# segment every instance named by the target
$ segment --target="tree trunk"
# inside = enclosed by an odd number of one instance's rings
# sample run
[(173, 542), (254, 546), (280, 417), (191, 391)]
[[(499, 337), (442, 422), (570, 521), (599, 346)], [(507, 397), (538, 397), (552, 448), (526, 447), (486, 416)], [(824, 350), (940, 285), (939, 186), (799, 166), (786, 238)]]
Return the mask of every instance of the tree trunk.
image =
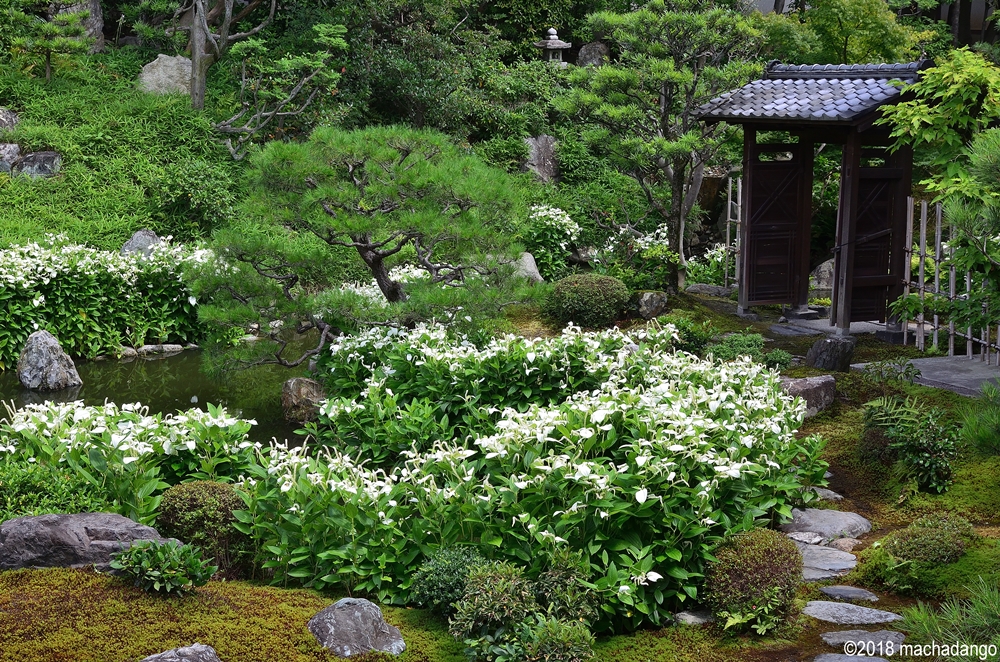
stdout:
[(45, 56), (45, 78), (46, 84), (50, 83), (51, 79), (51, 73), (52, 69), (51, 64), (51, 51), (46, 51)]
[(192, 62), (190, 92), (193, 110), (204, 110), (207, 79), (207, 71), (212, 62), (206, 52), (207, 38), (204, 32), (204, 23), (207, 19), (206, 14), (206, 8), (202, 0), (196, 0), (193, 7), (191, 33), (191, 58)]
[[(370, 270), (380, 290), (389, 302), (401, 302), (407, 299), (402, 283), (392, 280), (381, 256), (374, 250), (361, 246), (355, 246), (358, 254)], [(358, 244), (370, 243), (371, 239), (368, 235), (352, 235), (352, 240)]]
[(773, 12), (777, 14), (783, 14), (785, 10), (786, 2), (785, 0), (774, 0), (773, 8)]
[(682, 290), (684, 286), (686, 267), (686, 261), (684, 253), (684, 241), (686, 230), (686, 217), (684, 213), (684, 189), (686, 168), (684, 163), (675, 162), (673, 166), (674, 174), (671, 184), (671, 215), (676, 224), (677, 234), (677, 252), (679, 256), (678, 271), (678, 289)]

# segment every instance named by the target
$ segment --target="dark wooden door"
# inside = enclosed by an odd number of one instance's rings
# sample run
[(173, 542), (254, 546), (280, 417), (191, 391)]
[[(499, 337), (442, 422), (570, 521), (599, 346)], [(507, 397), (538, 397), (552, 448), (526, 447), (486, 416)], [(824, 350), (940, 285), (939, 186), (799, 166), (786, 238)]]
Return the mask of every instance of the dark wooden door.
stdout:
[(787, 144), (756, 144), (755, 136), (745, 144), (746, 204), (742, 253), (741, 306), (776, 304), (805, 305), (808, 294), (808, 258), (810, 235), (813, 146), (809, 143)]

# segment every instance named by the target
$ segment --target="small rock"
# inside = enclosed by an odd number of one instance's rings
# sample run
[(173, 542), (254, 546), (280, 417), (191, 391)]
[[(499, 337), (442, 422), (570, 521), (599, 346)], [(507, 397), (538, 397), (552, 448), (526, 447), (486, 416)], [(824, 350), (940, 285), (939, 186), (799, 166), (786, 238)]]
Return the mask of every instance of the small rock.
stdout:
[(0, 523), (0, 571), (27, 568), (65, 567), (77, 568), (95, 565), (101, 570), (107, 570), (112, 553), (126, 549), (136, 540), (165, 540), (155, 529), (135, 522), (120, 515), (109, 513), (83, 513), (79, 514), (56, 514), (16, 518)]
[(824, 653), (826, 654), (821, 654), (814, 658), (814, 662), (890, 662), (884, 658), (879, 657), (857, 656), (851, 656), (843, 654), (836, 654)]
[(580, 265), (589, 265), (596, 255), (597, 253), (596, 249), (589, 247), (576, 247), (571, 253), (567, 259), (571, 264)]
[(855, 538), (840, 538), (829, 542), (827, 546), (846, 552), (852, 552), (854, 548), (861, 544), (861, 541)]
[(150, 256), (154, 246), (162, 241), (153, 231), (146, 229), (140, 229), (134, 233), (130, 239), (126, 242), (120, 250), (121, 255), (125, 255), (129, 253), (141, 252), (146, 257)]
[(9, 143), (0, 143), (0, 173), (12, 173), (13, 168), (20, 158), (21, 150), (19, 144)]
[(835, 585), (835, 586), (820, 587), (820, 591), (824, 594), (835, 599), (845, 601), (861, 601), (878, 602), (878, 597), (873, 593), (866, 590), (850, 586)]
[(788, 324), (788, 319), (784, 316), (782, 316), (777, 320), (778, 324)]
[(520, 276), (534, 283), (540, 283), (545, 282), (538, 269), (534, 256), (528, 252), (523, 252), (520, 257), (515, 266), (515, 273)]
[(168, 651), (143, 658), (140, 662), (222, 662), (215, 651), (212, 647), (202, 644), (196, 643), (190, 646), (172, 649)]
[(832, 472), (828, 471), (827, 470), (824, 474), (824, 479), (826, 479), (828, 480), (832, 478), (834, 474)]
[(639, 294), (637, 305), (639, 314), (644, 320), (651, 320), (661, 315), (666, 312), (668, 303), (668, 296), (665, 292), (653, 291), (645, 291)]
[(877, 647), (873, 650), (878, 651), (880, 643), (884, 651), (890, 643), (896, 648), (905, 641), (905, 634), (896, 631), (882, 630), (871, 632), (860, 630), (848, 630), (823, 633), (820, 635), (824, 642), (831, 646), (840, 647), (849, 642), (853, 642), (857, 644), (865, 644), (872, 643)]
[(794, 397), (800, 397), (806, 402), (806, 418), (814, 416), (834, 403), (836, 392), (836, 379), (829, 374), (816, 377), (798, 378), (781, 377), (781, 386), (785, 392)]
[(321, 645), (341, 657), (348, 657), (372, 651), (376, 651), (399, 655), (405, 651), (406, 647), (400, 632), (397, 628), (386, 623), (378, 606), (365, 599), (353, 598), (344, 598), (317, 613), (308, 623), (307, 627)]
[(761, 318), (759, 314), (752, 312), (737, 312), (737, 317), (744, 320), (752, 322), (760, 322)]
[(810, 532), (790, 532), (785, 535), (794, 541), (809, 545), (819, 545), (823, 542), (823, 538), (818, 534)]
[(123, 346), (119, 348), (120, 359), (124, 360), (128, 360), (135, 359), (138, 355), (137, 350), (131, 347)]
[(809, 350), (806, 357), (806, 364), (817, 369), (844, 372), (849, 372), (854, 350), (857, 342), (856, 338), (852, 336), (835, 336), (817, 340)]
[(30, 335), (20, 355), (17, 365), (17, 375), (22, 385), (29, 390), (48, 391), (58, 391), (69, 388), (81, 386), (83, 382), (78, 373), (72, 360), (61, 347), (57, 339), (49, 331), (40, 330)]
[(795, 508), (793, 512), (793, 521), (781, 526), (782, 531), (787, 533), (794, 532), (813, 532), (818, 534), (826, 540), (831, 540), (842, 537), (850, 537), (854, 538), (871, 531), (871, 523), (863, 517), (855, 513), (811, 508), (801, 509)]
[(682, 611), (674, 615), (675, 622), (679, 625), (683, 625), (698, 626), (715, 622), (715, 617), (708, 611)]
[(181, 56), (172, 57), (164, 54), (159, 54), (156, 60), (144, 66), (139, 76), (140, 89), (146, 92), (156, 94), (190, 94), (191, 74), (191, 59)]
[(19, 121), (17, 113), (5, 108), (0, 107), (0, 132), (15, 128)]
[(684, 292), (695, 294), (719, 297), (724, 298), (729, 298), (735, 289), (734, 287), (726, 287), (707, 284), (696, 283), (686, 287)]
[(831, 490), (820, 487), (814, 487), (813, 489), (821, 501), (839, 501), (843, 500), (843, 496)]
[(599, 41), (586, 44), (581, 47), (577, 56), (576, 65), (581, 67), (588, 66), (600, 66), (607, 63), (610, 53), (609, 47), (605, 44)]
[(182, 352), (184, 350), (183, 346), (176, 344), (156, 344), (154, 345), (143, 345), (135, 350), (139, 356), (145, 356), (165, 354), (174, 354)]
[(815, 289), (827, 290), (833, 288), (834, 282), (834, 259), (830, 259), (818, 265), (811, 273), (810, 276), (811, 286)]
[(52, 151), (44, 151), (26, 154), (22, 157), (13, 165), (11, 170), (12, 174), (17, 174), (35, 178), (44, 178), (56, 176), (61, 168), (62, 158), (59, 153)]
[(557, 180), (559, 171), (557, 158), (555, 149), (557, 142), (553, 135), (541, 135), (524, 139), (529, 149), (529, 156), (523, 169), (533, 172), (541, 182), (547, 183)]
[(326, 395), (321, 384), (315, 380), (299, 377), (287, 380), (283, 385), (281, 400), (285, 418), (291, 421), (304, 422), (314, 420), (318, 413), (320, 405), (326, 399)]
[(822, 621), (844, 625), (859, 625), (883, 623), (902, 620), (902, 616), (889, 612), (847, 603), (824, 601), (810, 601), (803, 610), (805, 614)]

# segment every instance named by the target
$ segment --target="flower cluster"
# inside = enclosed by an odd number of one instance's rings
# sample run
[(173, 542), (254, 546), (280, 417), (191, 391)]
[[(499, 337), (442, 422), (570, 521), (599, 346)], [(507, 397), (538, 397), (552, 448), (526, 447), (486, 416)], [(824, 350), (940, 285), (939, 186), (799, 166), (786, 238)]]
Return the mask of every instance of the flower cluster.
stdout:
[(579, 239), (581, 228), (566, 212), (559, 208), (545, 205), (531, 206), (529, 217), (529, 224), (539, 233), (544, 233), (556, 239), (559, 247), (565, 251), (569, 250), (573, 243)]

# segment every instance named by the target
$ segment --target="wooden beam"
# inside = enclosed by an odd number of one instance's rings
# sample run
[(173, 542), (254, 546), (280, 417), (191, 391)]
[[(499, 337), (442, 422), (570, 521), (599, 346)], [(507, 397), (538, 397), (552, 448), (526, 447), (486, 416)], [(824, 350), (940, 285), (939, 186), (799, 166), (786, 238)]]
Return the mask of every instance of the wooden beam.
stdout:
[(843, 151), (840, 200), (838, 213), (834, 291), (836, 298), (835, 318), (838, 335), (845, 336), (850, 334), (853, 277), (854, 267), (854, 246), (858, 208), (858, 197), (861, 149), (861, 141), (859, 133), (852, 133)]
[(799, 148), (801, 161), (800, 166), (801, 175), (798, 196), (799, 201), (798, 210), (798, 227), (799, 237), (798, 248), (799, 254), (798, 264), (790, 265), (795, 271), (797, 298), (795, 304), (795, 308), (801, 311), (808, 309), (809, 288), (811, 228), (812, 214), (813, 175), (814, 148), (813, 142), (800, 138)]
[[(911, 193), (912, 183), (912, 166), (913, 156), (912, 147), (905, 145), (890, 156), (892, 166), (902, 171), (892, 203), (892, 237), (890, 251), (890, 274), (894, 276), (894, 283), (888, 288), (888, 300), (890, 304), (904, 294), (903, 276), (906, 256), (907, 212), (908, 197)], [(900, 321), (898, 317), (891, 314), (887, 318), (887, 322), (898, 326)]]
[(743, 204), (742, 217), (739, 226), (741, 254), (741, 272), (739, 276), (738, 301), (737, 313), (742, 315), (749, 312), (748, 297), (749, 297), (750, 265), (747, 258), (748, 236), (748, 227), (752, 212), (751, 184), (753, 177), (757, 160), (754, 156), (754, 148), (756, 144), (757, 130), (754, 125), (745, 125), (744, 130), (744, 145), (742, 185), (743, 189), (742, 196)]

